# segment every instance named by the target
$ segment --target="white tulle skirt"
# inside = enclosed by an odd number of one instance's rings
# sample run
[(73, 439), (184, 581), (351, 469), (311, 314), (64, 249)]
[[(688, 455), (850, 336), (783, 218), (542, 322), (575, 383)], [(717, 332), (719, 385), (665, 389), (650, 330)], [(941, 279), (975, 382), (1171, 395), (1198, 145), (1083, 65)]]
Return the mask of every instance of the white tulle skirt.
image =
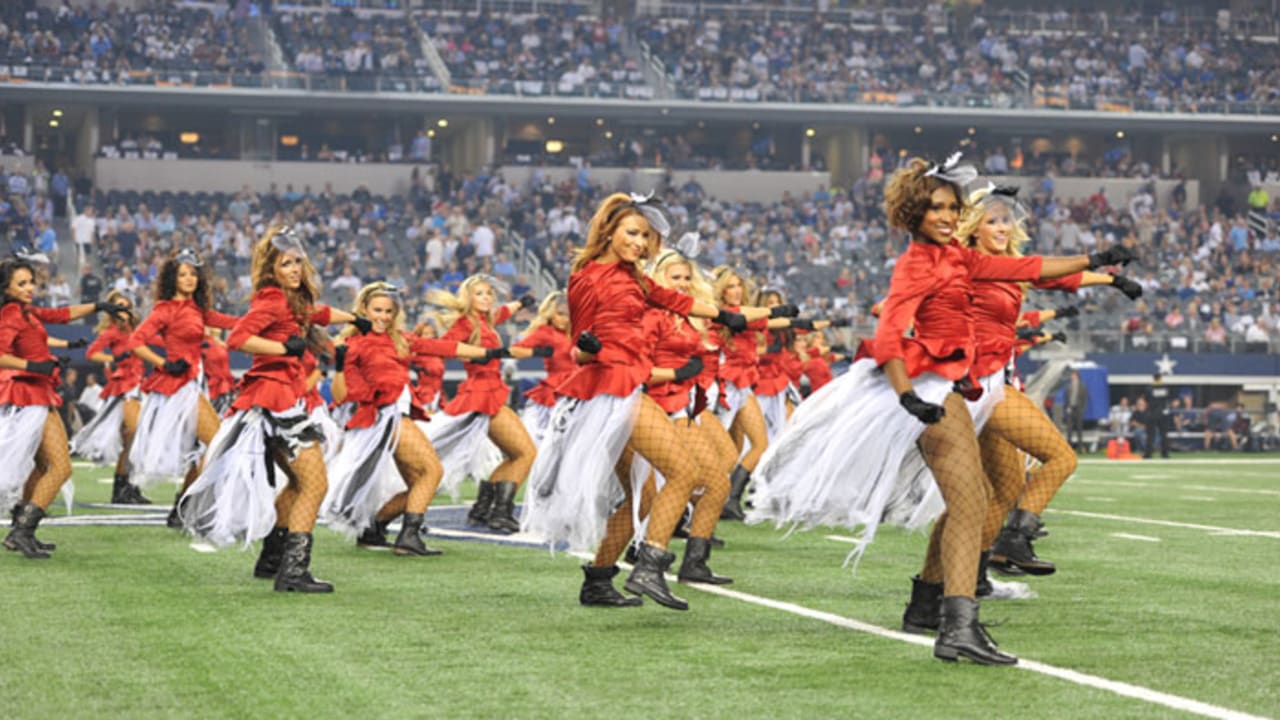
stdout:
[(276, 494), (286, 485), (286, 479), (275, 471), (273, 459), (268, 456), (268, 446), (281, 449), (292, 459), (299, 450), (322, 440), (322, 434), (307, 414), (304, 403), (300, 402), (294, 407), (277, 414), (260, 408), (238, 411), (224, 421), (211, 442), (203, 471), (187, 491), (180, 506), (180, 517), (188, 531), (220, 548), (240, 541), (245, 547), (268, 534), (277, 520), (274, 505)]
[(787, 421), (787, 410), (786, 406), (789, 392), (785, 389), (775, 395), (764, 395), (756, 394), (756, 399), (760, 406), (765, 422), (768, 440), (771, 444), (784, 429)]
[(42, 405), (30, 406), (8, 406), (0, 406), (0, 506), (6, 511), (20, 501), (24, 486), (35, 466), (35, 457), (42, 438), (50, 407)]
[(519, 415), (535, 446), (540, 445), (553, 413), (555, 406), (547, 406), (533, 402), (526, 402)]
[(319, 405), (310, 411), (310, 418), (320, 430), (323, 436), (321, 443), (327, 465), (331, 464), (338, 453), (344, 441), (343, 426), (338, 424), (324, 405)]
[(521, 530), (545, 540), (552, 549), (565, 542), (574, 550), (591, 550), (603, 539), (608, 518), (625, 499), (625, 494), (615, 474), (615, 466), (629, 440), (640, 406), (642, 389), (638, 388), (627, 397), (603, 395), (585, 401), (565, 397), (557, 401), (550, 423), (541, 443), (529, 478), (521, 520)]
[(715, 409), (715, 413), (727, 431), (730, 428), (738, 412), (752, 394), (751, 388), (740, 388), (726, 380), (723, 384), (722, 390), (724, 405), (719, 402), (720, 398), (716, 397), (716, 403), (709, 405)]
[(441, 481), (440, 490), (447, 491), (456, 501), (462, 482), (469, 476), (479, 481), (487, 479), (493, 471), (503, 460), (504, 456), (488, 437), (490, 416), (480, 413), (453, 415), (443, 412), (431, 416), (430, 421), (415, 421), (418, 426), (434, 446), (444, 468), (444, 475)]
[[(927, 426), (901, 407), (898, 397), (872, 359), (855, 362), (849, 372), (827, 384), (798, 407), (782, 434), (766, 451), (754, 474), (757, 480), (753, 508), (748, 515), (748, 523), (770, 522), (796, 530), (830, 525), (861, 532), (849, 560), (860, 558), (883, 519), (912, 514), (898, 505), (914, 508), (925, 498), (927, 487), (899, 487), (904, 463), (910, 453), (919, 453), (915, 443)], [(954, 383), (931, 373), (913, 379), (914, 391), (926, 402), (943, 404)]]
[(72, 455), (81, 457), (97, 465), (115, 464), (123, 448), (123, 434), (122, 430), (125, 404), (128, 399), (128, 395), (117, 395), (107, 400), (98, 413), (70, 439), (70, 451)]
[(372, 525), (375, 515), (389, 499), (408, 488), (394, 463), (394, 454), (399, 442), (402, 418), (400, 410), (393, 404), (380, 408), (374, 424), (370, 427), (347, 430), (340, 450), (329, 467), (329, 491), (320, 511), (332, 528), (354, 537)]
[(143, 394), (138, 423), (130, 450), (131, 481), (140, 487), (147, 488), (165, 482), (180, 482), (188, 470), (198, 462), (204, 451), (197, 440), (198, 399), (200, 395), (199, 383), (193, 379), (171, 395), (149, 392)]

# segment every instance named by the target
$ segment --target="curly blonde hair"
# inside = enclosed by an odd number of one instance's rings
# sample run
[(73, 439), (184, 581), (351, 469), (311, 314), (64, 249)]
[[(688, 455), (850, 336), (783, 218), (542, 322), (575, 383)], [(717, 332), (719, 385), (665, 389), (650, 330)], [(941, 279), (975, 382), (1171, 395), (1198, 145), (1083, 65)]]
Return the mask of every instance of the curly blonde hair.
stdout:
[[(690, 260), (677, 250), (668, 247), (659, 253), (649, 268), (648, 275), (655, 284), (667, 288), (672, 288), (667, 276), (668, 268), (679, 265), (685, 265), (690, 273), (691, 285), (689, 294), (697, 300), (710, 304), (713, 291), (711, 287), (702, 276), (701, 272), (694, 262)], [(708, 330), (706, 319), (691, 317), (687, 318), (676, 317), (676, 326), (686, 321), (701, 335), (705, 344)]]
[[(474, 310), (474, 296), (480, 285), (494, 289), (487, 275), (477, 274), (467, 278), (460, 284), (457, 294), (438, 289), (428, 292), (427, 299), (431, 304), (441, 307), (444, 311), (439, 316), (445, 328), (452, 327), (461, 317), (465, 316), (472, 320), (472, 332), (466, 342), (475, 345), (479, 344), (482, 324), (479, 313)], [(495, 304), (486, 318), (491, 326), (494, 324), (498, 307), (495, 293)]]
[(894, 172), (885, 186), (883, 208), (890, 227), (916, 234), (927, 210), (930, 206), (932, 193), (939, 188), (951, 188), (963, 212), (966, 208), (964, 195), (961, 188), (954, 183), (926, 173), (932, 166), (927, 160), (913, 156), (906, 166)]
[[(985, 218), (989, 208), (983, 201), (990, 195), (990, 189), (982, 188), (971, 193), (968, 197), (968, 205), (962, 214), (957, 226), (955, 237), (963, 244), (969, 247), (976, 247), (977, 241), (977, 229)], [(1017, 257), (1022, 257), (1022, 246), (1030, 240), (1023, 221), (1014, 218), (1009, 243), (1004, 254), (1008, 256)]]
[[(379, 281), (362, 286), (352, 305), (351, 312), (356, 315), (368, 319), (368, 307), (371, 301), (381, 296), (392, 300), (395, 312), (392, 324), (387, 333), (392, 340), (400, 357), (406, 357), (409, 353), (409, 344), (405, 337), (405, 314), (398, 293), (393, 286), (385, 282)], [(339, 334), (339, 338), (345, 339), (357, 333), (358, 329), (353, 325), (348, 325)]]

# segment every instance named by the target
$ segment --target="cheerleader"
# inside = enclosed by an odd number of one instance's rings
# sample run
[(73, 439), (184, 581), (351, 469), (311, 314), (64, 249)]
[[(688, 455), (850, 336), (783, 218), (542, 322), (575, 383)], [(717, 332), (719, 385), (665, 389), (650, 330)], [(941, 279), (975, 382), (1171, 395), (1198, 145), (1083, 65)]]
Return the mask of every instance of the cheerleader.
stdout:
[[(178, 513), (179, 500), (198, 474), (200, 455), (219, 428), (218, 414), (201, 391), (201, 354), (207, 326), (230, 329), (237, 318), (212, 310), (209, 282), (205, 274), (202, 260), (189, 250), (184, 250), (164, 262), (156, 282), (155, 303), (148, 317), (134, 330), (127, 343), (128, 349), (155, 369), (141, 383), (142, 399), (138, 423), (129, 454), (129, 462), (140, 486), (144, 487), (185, 477), (167, 521), (170, 528), (181, 528)], [(148, 347), (155, 342), (165, 350), (164, 357)]]
[(111, 290), (105, 300), (127, 310), (120, 318), (103, 312), (95, 329), (97, 335), (86, 351), (87, 360), (105, 365), (107, 381), (99, 394), (104, 403), (99, 411), (70, 441), (71, 453), (100, 465), (115, 462), (111, 502), (115, 504), (147, 504), (151, 503), (129, 479), (129, 452), (138, 421), (140, 405), (140, 386), (143, 373), (143, 361), (128, 350), (130, 336), (138, 324), (132, 302), (119, 290)]
[(557, 399), (554, 388), (564, 381), (577, 368), (573, 355), (573, 344), (568, 333), (570, 324), (566, 297), (563, 292), (557, 291), (549, 294), (539, 306), (537, 315), (527, 329), (523, 338), (512, 346), (530, 348), (540, 346), (552, 347), (553, 354), (544, 360), (546, 375), (539, 383), (525, 393), (525, 406), (521, 413), (522, 420), (536, 444), (540, 443)]
[[(445, 369), (444, 359), (434, 355), (420, 355), (416, 354), (411, 357), (410, 366), (416, 377), (412, 389), (416, 400), (414, 407), (422, 412), (421, 417), (415, 417), (416, 420), (425, 420), (440, 409)], [(436, 324), (437, 318), (430, 316), (427, 321), (421, 322), (414, 328), (413, 334), (419, 338), (432, 339), (439, 335)]]
[(209, 326), (206, 330), (206, 337), (202, 344), (201, 360), (207, 394), (211, 404), (219, 417), (226, 414), (235, 396), (235, 378), (231, 371), (229, 352), (222, 338), (222, 331)]
[[(403, 332), (403, 305), (398, 287), (378, 281), (362, 288), (352, 311), (373, 324), (371, 333), (356, 336), (354, 328), (344, 330), (335, 351), (333, 392), (335, 403), (353, 402), (356, 408), (347, 424), (342, 448), (331, 465), (333, 482), (324, 510), (332, 526), (356, 534), (376, 534), (386, 546), (384, 534), (388, 524), (397, 516), (404, 515), (401, 529), (392, 546), (397, 555), (437, 556), (441, 551), (427, 547), (421, 537), (424, 515), (445, 472), (434, 449), (409, 412), (416, 399), (409, 387), (410, 358), (428, 356), (479, 359), (498, 357), (500, 352), (453, 341), (429, 339)], [(370, 546), (380, 544), (365, 537), (362, 545)]]
[(824, 334), (819, 331), (810, 335), (803, 341), (798, 338), (798, 343), (808, 343), (799, 349), (799, 353), (804, 360), (802, 366), (802, 374), (809, 379), (811, 395), (821, 389), (833, 379), (831, 364), (838, 361), (848, 359), (843, 355), (835, 353), (828, 345)]
[(5, 461), (0, 467), (0, 502), (16, 501), (12, 527), (3, 542), (5, 548), (31, 559), (48, 559), (55, 545), (40, 542), (34, 534), (46, 510), (72, 472), (67, 434), (59, 413), (49, 411), (62, 405), (57, 390), (60, 377), (58, 362), (49, 351), (50, 341), (43, 323), (69, 323), (98, 311), (122, 317), (128, 310), (110, 301), (51, 309), (31, 305), (36, 288), (35, 271), (30, 262), (19, 259), (0, 260), (0, 286), (3, 292), (3, 303), (0, 307), (0, 368), (7, 376), (0, 386), (0, 455)]
[[(447, 471), (442, 484), (454, 493), (465, 476), (483, 477), (490, 457), (486, 436), (504, 456), (486, 481), (481, 480), (476, 501), (468, 515), (468, 524), (483, 525), (505, 534), (519, 530), (519, 523), (514, 517), (515, 495), (528, 474), (537, 453), (533, 442), (518, 416), (506, 405), (511, 389), (502, 381), (500, 363), (486, 361), (466, 363), (466, 379), (459, 385), (455, 397), (424, 428), (439, 453)], [(528, 296), (495, 308), (494, 282), (487, 275), (473, 275), (462, 282), (456, 295), (443, 291), (433, 291), (427, 299), (449, 311), (445, 321), (452, 323), (442, 340), (478, 345), (487, 349), (501, 349), (501, 339), (494, 328), (510, 319), (516, 311), (534, 305), (534, 299)], [(492, 357), (549, 357), (552, 353), (550, 346), (532, 349), (514, 348)]]
[[(229, 348), (253, 355), (253, 364), (244, 375), (230, 414), (210, 443), (203, 470), (184, 496), (180, 514), (186, 529), (218, 546), (265, 539), (253, 575), (260, 578), (274, 578), (275, 591), (333, 592), (333, 585), (315, 579), (310, 572), (314, 523), (327, 490), (326, 466), (320, 443), (324, 436), (305, 410), (306, 380), (301, 359), (308, 347), (305, 338), (311, 324), (352, 323), (364, 333), (371, 329), (371, 323), (339, 310), (314, 304), (319, 294), (313, 268), (296, 233), (285, 227), (272, 227), (254, 247), (251, 266), (254, 291), (248, 312), (235, 324), (228, 339)], [(278, 479), (284, 486), (276, 499)], [(286, 477), (276, 478), (277, 465)]]
[[(636, 264), (655, 253), (661, 237), (671, 230), (657, 200), (633, 195), (612, 194), (603, 201), (592, 218), (585, 243), (574, 259), (568, 290), (572, 331), (581, 364), (556, 391), (560, 396), (533, 470), (521, 528), (544, 539), (554, 547), (565, 540), (575, 549), (594, 545), (617, 525), (633, 523), (627, 502), (633, 490), (619, 464), (627, 447), (648, 461), (666, 480), (654, 499), (635, 566), (625, 586), (630, 593), (646, 595), (668, 608), (685, 610), (688, 604), (670, 592), (663, 574), (675, 558), (666, 548), (697, 479), (712, 468), (702, 468), (663, 409), (641, 389), (650, 378), (652, 365), (642, 326), (646, 307), (657, 306), (682, 316), (712, 318), (732, 329), (744, 331), (748, 318), (650, 282)], [(612, 588), (617, 551), (602, 547), (593, 563), (584, 567), (585, 580), (579, 599), (584, 605), (638, 605)], [(755, 317), (764, 317), (768, 311), (751, 309)]]
[[(957, 167), (958, 155), (943, 165), (931, 165), (917, 157), (893, 175), (885, 190), (885, 213), (892, 227), (911, 233), (911, 243), (896, 262), (874, 341), (865, 344), (855, 365), (799, 407), (785, 431), (762, 460), (759, 475), (763, 479), (750, 520), (802, 526), (834, 525), (863, 530), (851, 559), (863, 553), (882, 517), (895, 518), (899, 474), (911, 453), (918, 452), (931, 471), (949, 513), (930, 544), (942, 571), (941, 624), (934, 648), (934, 656), (948, 661), (964, 656), (983, 664), (1014, 664), (1017, 657), (1001, 652), (979, 624), (975, 589), (983, 523), (987, 507), (987, 486), (973, 423), (962, 392), (977, 398), (973, 379), (974, 339), (970, 303), (975, 279), (1026, 281), (1063, 275), (1127, 260), (1132, 256), (1120, 246), (1083, 258), (1012, 258), (983, 255), (960, 245), (953, 237), (964, 205), (960, 187), (977, 176), (970, 167)], [(919, 500), (914, 490), (905, 494), (907, 503)], [(911, 324), (915, 335), (905, 336)]]

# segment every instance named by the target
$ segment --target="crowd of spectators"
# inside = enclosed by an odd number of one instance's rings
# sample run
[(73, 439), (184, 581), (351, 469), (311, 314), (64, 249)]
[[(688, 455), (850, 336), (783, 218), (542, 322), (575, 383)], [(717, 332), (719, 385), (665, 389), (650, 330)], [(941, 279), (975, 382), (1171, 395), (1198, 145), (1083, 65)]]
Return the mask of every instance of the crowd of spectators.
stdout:
[(312, 74), (371, 76), (377, 74), (389, 76), (414, 76), (425, 80), (433, 77), (422, 56), (414, 29), (401, 18), (385, 15), (357, 17), (349, 13), (302, 13), (282, 12), (275, 15), (274, 26), (282, 51), (296, 72)]

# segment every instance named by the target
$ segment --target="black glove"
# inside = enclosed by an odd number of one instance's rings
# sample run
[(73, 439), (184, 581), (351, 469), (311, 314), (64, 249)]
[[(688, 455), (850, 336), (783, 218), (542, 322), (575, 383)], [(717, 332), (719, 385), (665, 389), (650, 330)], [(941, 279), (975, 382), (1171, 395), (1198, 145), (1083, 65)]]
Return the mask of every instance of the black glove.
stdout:
[(675, 381), (682, 382), (695, 377), (701, 373), (704, 368), (702, 360), (699, 356), (692, 356), (682, 367), (675, 369)]
[(136, 357), (130, 352), (126, 352), (112, 357), (112, 363), (118, 365), (122, 363), (131, 358)]
[(838, 317), (830, 320), (830, 327), (837, 328), (850, 327), (852, 323), (851, 319), (847, 317)]
[(68, 349), (76, 349), (83, 348), (88, 346), (89, 342), (86, 338), (78, 338), (68, 341)]
[(1023, 328), (1017, 330), (1016, 333), (1017, 337), (1021, 340), (1029, 342), (1035, 342), (1042, 333), (1036, 328)]
[(373, 325), (371, 321), (366, 318), (357, 316), (352, 320), (351, 324), (355, 326), (358, 331), (362, 336), (372, 331)]
[(509, 348), (505, 347), (500, 347), (498, 348), (486, 349), (484, 361), (488, 362), (495, 359), (503, 359), (510, 358), (511, 354)]
[(301, 358), (305, 352), (307, 347), (306, 342), (301, 336), (290, 336), (284, 343), (285, 353), (283, 355)]
[(942, 406), (924, 401), (918, 396), (913, 389), (900, 394), (900, 403), (903, 408), (922, 422), (928, 424), (936, 423), (945, 416), (945, 410)]
[(1054, 333), (1051, 337), (1052, 340), (1064, 343), (1068, 341), (1065, 332), (1060, 331)]
[(745, 331), (747, 328), (747, 320), (742, 314), (728, 311), (721, 309), (713, 320), (719, 324), (727, 328), (734, 333)]
[(161, 370), (165, 373), (174, 376), (180, 376), (186, 373), (190, 368), (190, 363), (184, 359), (168, 360), (161, 366)]
[(201, 344), (201, 348), (204, 349), (208, 349), (211, 347), (211, 343), (207, 340), (203, 340)]
[(26, 371), (32, 373), (47, 376), (51, 376), (58, 365), (57, 360), (47, 360), (43, 361), (27, 361)]
[(337, 345), (335, 348), (333, 363), (334, 372), (343, 372), (345, 367), (346, 355), (349, 348), (345, 345)]
[(550, 346), (535, 346), (532, 350), (532, 357), (541, 358), (550, 358), (554, 353), (554, 347)]
[(104, 300), (96, 302), (94, 306), (95, 311), (102, 312), (106, 312), (117, 318), (125, 318), (129, 316), (129, 309), (127, 306)]
[(774, 354), (781, 353), (783, 349), (782, 341), (779, 339), (768, 345), (765, 350), (765, 354)]
[(781, 304), (771, 308), (769, 318), (795, 318), (799, 313), (799, 308), (793, 304)]
[(811, 319), (792, 319), (790, 322), (790, 327), (795, 330), (801, 330), (812, 331), (814, 328), (814, 321)]
[(1131, 300), (1135, 300), (1139, 298), (1143, 295), (1143, 287), (1135, 281), (1127, 277), (1120, 275), (1115, 275), (1111, 282), (1111, 286), (1117, 288)]
[(1123, 245), (1113, 245), (1105, 250), (1088, 255), (1089, 264), (1087, 269), (1092, 270), (1102, 267), (1118, 265), (1123, 266), (1136, 259), (1136, 255)]
[(1075, 306), (1066, 306), (1064, 307), (1055, 309), (1055, 319), (1064, 319), (1079, 316), (1079, 309)]
[(829, 348), (829, 352), (833, 354), (842, 355), (848, 355), (849, 351), (848, 347), (843, 345), (834, 345)]
[(595, 355), (601, 352), (603, 348), (602, 343), (589, 331), (585, 331), (579, 335), (575, 346), (584, 353)]
[(534, 306), (538, 303), (534, 296), (526, 294), (521, 296), (518, 300), (521, 309), (526, 309)]

